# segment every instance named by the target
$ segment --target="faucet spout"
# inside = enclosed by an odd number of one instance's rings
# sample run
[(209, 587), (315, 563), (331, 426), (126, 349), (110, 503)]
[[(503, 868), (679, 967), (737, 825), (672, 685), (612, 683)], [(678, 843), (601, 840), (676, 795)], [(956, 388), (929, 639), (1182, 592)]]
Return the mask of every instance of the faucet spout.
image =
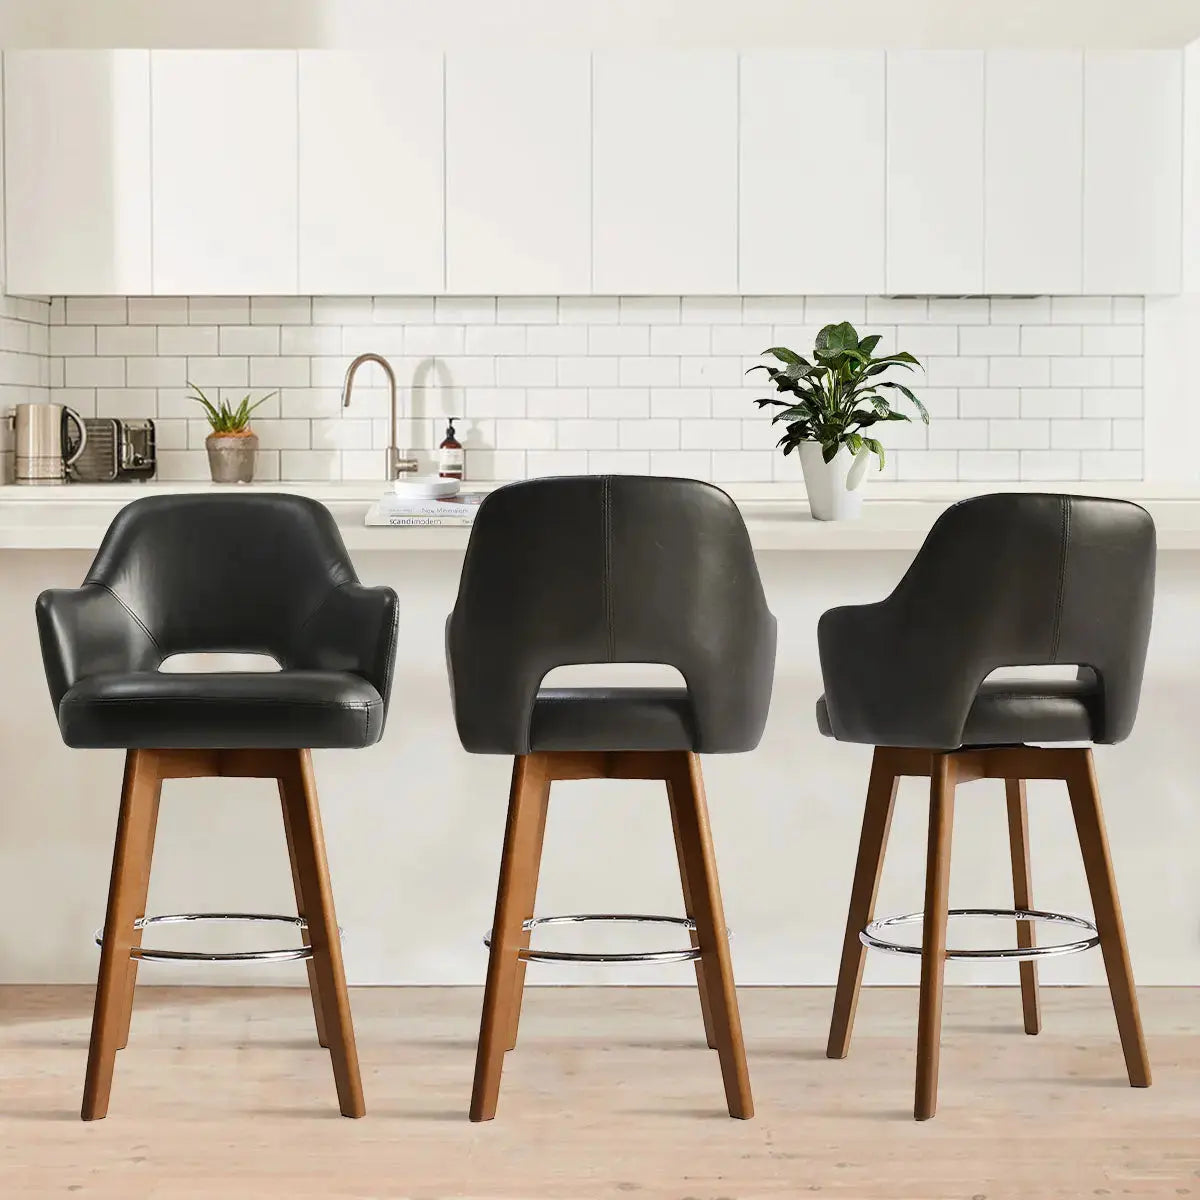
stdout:
[(417, 461), (406, 452), (402, 455), (397, 445), (396, 429), (397, 425), (398, 394), (395, 373), (389, 361), (378, 353), (368, 352), (359, 355), (352, 360), (347, 370), (343, 386), (342, 397), (343, 407), (350, 406), (355, 376), (358, 370), (364, 363), (373, 362), (380, 366), (388, 379), (390, 394), (389, 442), (385, 467), (385, 477), (390, 483), (402, 474), (413, 474), (419, 469)]

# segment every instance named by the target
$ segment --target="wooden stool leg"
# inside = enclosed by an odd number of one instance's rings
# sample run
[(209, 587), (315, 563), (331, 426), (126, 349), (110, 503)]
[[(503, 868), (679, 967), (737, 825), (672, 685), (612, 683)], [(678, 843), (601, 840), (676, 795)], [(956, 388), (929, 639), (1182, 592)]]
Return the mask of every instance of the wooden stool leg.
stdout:
[[(550, 782), (545, 780), (540, 792), (532, 801), (537, 807), (536, 813), (537, 825), (532, 866), (526, 879), (527, 898), (523, 907), (522, 925), (535, 916), (536, 893), (548, 811)], [(518, 958), (513, 993), (511, 1000), (511, 1020), (507, 1048), (514, 1049), (517, 1041), (527, 963)], [(518, 941), (519, 948), (523, 950), (530, 948), (531, 932), (522, 928)]]
[[(686, 916), (694, 922), (695, 912), (692, 897), (692, 886), (688, 876), (688, 861), (685, 855), (680, 834), (679, 799), (676, 795), (671, 781), (667, 779), (666, 784)], [(696, 979), (707, 1046), (711, 1049), (717, 1048), (703, 959), (697, 958), (694, 962)], [(699, 947), (699, 938), (697, 930), (692, 930), (689, 936), (693, 947)]]
[[(303, 894), (302, 882), (298, 868), (291, 824), (283, 781), (278, 782), (285, 837), (288, 851), (298, 916), (307, 918), (307, 908)], [(309, 957), (306, 962), (310, 993), (318, 1042), (322, 1048), (330, 1048), (323, 1015), (314, 959)], [(312, 945), (307, 927), (301, 933), (303, 944)]]
[[(1032, 909), (1030, 851), (1025, 780), (1021, 779), (1005, 779), (1005, 785), (1015, 907), (1019, 909)], [(1041, 1031), (1041, 1019), (1037, 977), (1037, 967), (1035, 961), (1023, 961), (1019, 965), (1024, 1027), (1026, 1034), (1035, 1035)], [(1017, 946), (1023, 950), (1035, 946), (1035, 932), (1031, 921), (1016, 921)]]
[[(161, 779), (157, 779), (151, 804), (148, 835), (144, 865), (145, 880), (139, 882), (141, 900), (135, 921), (146, 916), (146, 906), (161, 795)], [(125, 1049), (129, 1039), (139, 961), (131, 957), (129, 964), (129, 978), (127, 986), (127, 999), (123, 1022), (123, 1028), (117, 1049)], [(143, 930), (135, 925), (131, 940), (131, 949), (141, 946)]]
[(1112, 866), (1091, 751), (1083, 749), (1080, 753), (1078, 767), (1070, 774), (1067, 783), (1117, 1023), (1131, 1087), (1146, 1087), (1151, 1085), (1151, 1073), (1145, 1045), (1119, 901)]
[(472, 1122), (491, 1120), (495, 1117), (504, 1058), (513, 1030), (512, 1006), (517, 984), (518, 953), (522, 942), (522, 925), (531, 906), (532, 882), (536, 878), (543, 820), (543, 802), (548, 785), (541, 756), (533, 754), (515, 758), (500, 869), (469, 1116)]
[(152, 845), (161, 784), (154, 751), (132, 750), (127, 753), (101, 953), (81, 1114), (84, 1121), (101, 1119), (107, 1115), (116, 1053), (127, 1037), (134, 981), (130, 953), (135, 941), (134, 919), (144, 914)]
[(365, 1112), (361, 1079), (343, 964), (341, 943), (336, 919), (310, 752), (302, 750), (295, 752), (295, 767), (279, 778), (279, 786), (291, 832), (295, 864), (305, 908), (320, 1009), (328, 1042), (340, 1108), (344, 1117), (362, 1117)]
[(948, 906), (948, 897), (955, 783), (955, 767), (950, 755), (934, 754), (931, 763), (930, 805), (922, 947), (915, 1100), (914, 1113), (917, 1120), (929, 1120), (936, 1112)]
[(848, 1052), (861, 985), (867, 950), (858, 936), (873, 918), (898, 783), (887, 749), (876, 747), (873, 757), (841, 959), (826, 1057), (837, 1059), (844, 1058)]
[(732, 968), (727, 927), (722, 902), (699, 758), (695, 753), (679, 754), (679, 765), (668, 781), (676, 808), (678, 835), (690, 891), (708, 1001), (713, 1035), (720, 1062), (729, 1115), (742, 1120), (752, 1118), (754, 1110)]

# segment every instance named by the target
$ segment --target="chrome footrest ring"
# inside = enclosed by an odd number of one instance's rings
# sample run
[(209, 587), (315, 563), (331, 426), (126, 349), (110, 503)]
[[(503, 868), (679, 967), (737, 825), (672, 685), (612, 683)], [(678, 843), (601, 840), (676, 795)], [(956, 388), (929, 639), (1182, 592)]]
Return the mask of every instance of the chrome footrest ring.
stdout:
[[(228, 952), (224, 953), (174, 950), (140, 946), (131, 947), (130, 956), (133, 960), (160, 962), (277, 962), (309, 959), (313, 953), (312, 946), (302, 945), (283, 949)], [(144, 930), (152, 926), (199, 922), (204, 923), (226, 922), (283, 924), (301, 930), (307, 929), (307, 922), (303, 917), (274, 914), (234, 913), (182, 913), (143, 917), (135, 920), (135, 929)], [(95, 931), (95, 944), (103, 946), (103, 928)]]
[[(1021, 961), (1077, 953), (1094, 948), (1100, 940), (1096, 927), (1092, 922), (1080, 917), (1041, 910), (970, 908), (949, 910), (948, 917), (990, 918), (1011, 921), (1047, 922), (1066, 925), (1087, 931), (1088, 936), (1070, 942), (1024, 948), (1019, 947), (985, 950), (969, 950), (947, 949), (944, 956), (948, 960), (998, 961)], [(872, 921), (859, 935), (860, 941), (869, 948), (895, 954), (921, 956), (922, 946), (893, 942), (882, 936), (885, 931), (900, 925), (924, 923), (924, 913), (918, 912)]]
[[(517, 957), (524, 962), (564, 963), (669, 963), (695, 961), (701, 957), (701, 950), (695, 946), (681, 949), (627, 953), (594, 953), (540, 950), (522, 947)], [(574, 914), (531, 918), (523, 923), (523, 931), (530, 932), (545, 926), (590, 923), (650, 924), (669, 925), (692, 933), (696, 930), (695, 922), (689, 918), (641, 914)], [(492, 934), (490, 930), (483, 938), (484, 945), (490, 947), (492, 942)]]

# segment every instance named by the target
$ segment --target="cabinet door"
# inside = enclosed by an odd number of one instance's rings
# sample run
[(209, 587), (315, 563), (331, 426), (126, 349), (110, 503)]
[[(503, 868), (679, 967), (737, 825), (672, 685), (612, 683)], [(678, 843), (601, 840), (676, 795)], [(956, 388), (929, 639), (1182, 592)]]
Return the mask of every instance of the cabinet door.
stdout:
[[(882, 51), (781, 50), (744, 52), (740, 62), (739, 289), (748, 294), (879, 294), (885, 288), (885, 136), (884, 55)], [(828, 170), (830, 152), (837, 152), (836, 169)]]
[(602, 294), (735, 294), (737, 290), (737, 60), (734, 52), (699, 50), (673, 51), (596, 51), (593, 63), (593, 291)]
[(1083, 285), (1086, 292), (1104, 294), (1168, 293), (1180, 290), (1182, 158), (1182, 58), (1179, 51), (1087, 52), (1084, 67), (1084, 192)]
[(150, 113), (149, 52), (144, 50), (8, 51), (4, 57), (7, 290), (16, 294), (142, 294), (150, 291)]
[(1078, 293), (1082, 286), (1083, 57), (1080, 51), (1021, 51), (988, 52), (987, 61), (985, 141), (985, 288), (991, 293)]
[(982, 51), (930, 51), (888, 51), (887, 60), (887, 292), (896, 293), (962, 294), (983, 291), (983, 183), (984, 57)]
[(300, 51), (299, 59), (299, 288), (302, 294), (364, 295), (441, 292), (443, 285), (443, 78), (441, 53), (390, 49), (386, 51)]
[(156, 294), (294, 294), (297, 290), (297, 51), (157, 50), (151, 52), (153, 228), (153, 286)]
[(446, 251), (447, 291), (459, 294), (556, 294), (589, 292), (591, 284), (590, 58), (586, 52), (496, 50), (449, 52), (446, 63)]

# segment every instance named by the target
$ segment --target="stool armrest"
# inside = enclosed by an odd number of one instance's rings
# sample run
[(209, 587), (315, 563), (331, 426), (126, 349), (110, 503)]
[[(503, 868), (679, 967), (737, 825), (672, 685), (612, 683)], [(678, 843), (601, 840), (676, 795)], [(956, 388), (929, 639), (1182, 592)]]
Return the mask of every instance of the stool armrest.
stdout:
[(825, 612), (818, 623), (818, 645), (824, 682), (826, 705), (833, 734), (839, 740), (877, 745), (939, 749), (957, 748), (980, 683), (997, 664), (986, 654), (986, 647), (953, 622), (918, 619), (912, 609), (894, 597), (869, 605), (839, 607)]
[(163, 657), (148, 631), (108, 588), (98, 584), (87, 584), (77, 589), (52, 589), (40, 594), (34, 606), (44, 666), (55, 712), (66, 692), (80, 680), (94, 675), (156, 669)]
[(323, 602), (296, 634), (287, 665), (303, 669), (344, 671), (359, 675), (375, 686), (387, 709), (393, 679), (398, 627), (398, 599), (393, 589), (384, 586), (367, 587), (355, 582), (347, 582), (330, 590)]

